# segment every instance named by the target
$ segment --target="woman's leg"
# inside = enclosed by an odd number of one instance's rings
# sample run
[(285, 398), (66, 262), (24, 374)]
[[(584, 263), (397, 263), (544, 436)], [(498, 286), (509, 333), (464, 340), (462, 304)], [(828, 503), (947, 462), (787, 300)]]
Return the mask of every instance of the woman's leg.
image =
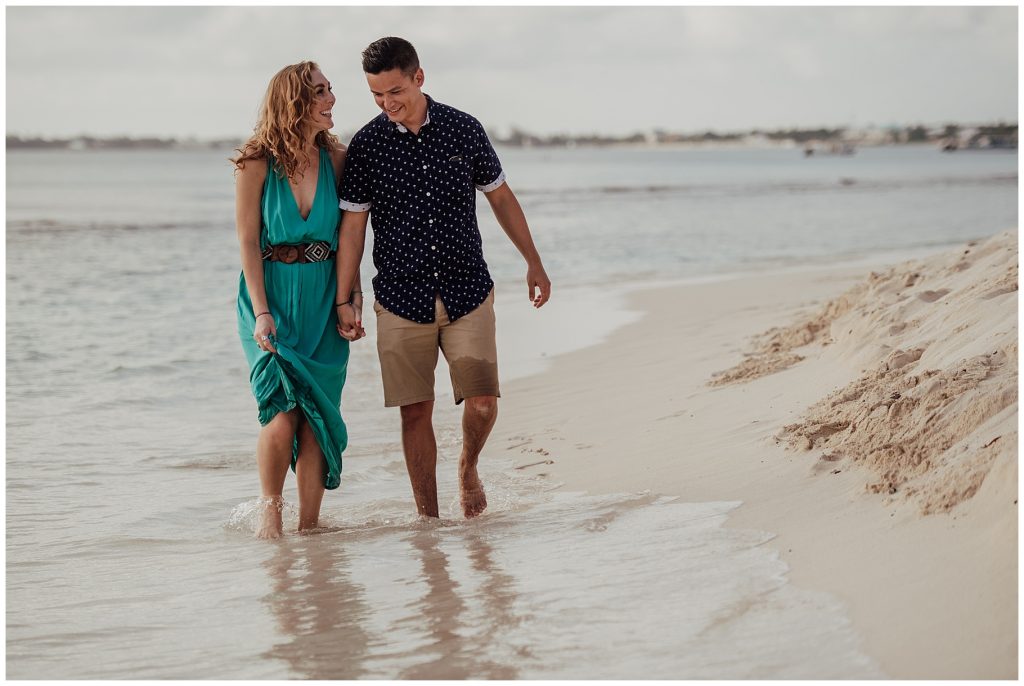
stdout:
[(257, 460), (264, 506), (261, 523), (257, 532), (257, 538), (278, 538), (282, 533), (282, 494), (285, 478), (291, 462), (294, 436), (298, 422), (298, 410), (287, 412), (279, 412), (260, 432), (257, 444)]
[(317, 528), (322, 499), (325, 491), (326, 463), (322, 450), (316, 440), (309, 422), (301, 418), (298, 429), (299, 453), (296, 465), (296, 473), (299, 502), (299, 531)]

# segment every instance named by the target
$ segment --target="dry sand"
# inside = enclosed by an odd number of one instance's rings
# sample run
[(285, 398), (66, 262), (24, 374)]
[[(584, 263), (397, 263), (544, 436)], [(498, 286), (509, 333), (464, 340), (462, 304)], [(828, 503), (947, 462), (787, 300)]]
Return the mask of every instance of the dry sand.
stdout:
[(647, 315), (598, 346), (558, 357), (549, 372), (507, 385), (500, 423), (487, 452), (513, 454), (528, 473), (545, 474), (568, 489), (595, 492), (652, 491), (696, 501), (742, 500), (729, 525), (775, 532), (774, 546), (790, 567), (792, 583), (842, 598), (869, 654), (894, 678), (1016, 678), (1017, 666), (1017, 234), (1005, 233), (924, 259), (889, 267), (830, 269), (744, 277), (721, 282), (667, 287), (636, 294), (632, 303)]

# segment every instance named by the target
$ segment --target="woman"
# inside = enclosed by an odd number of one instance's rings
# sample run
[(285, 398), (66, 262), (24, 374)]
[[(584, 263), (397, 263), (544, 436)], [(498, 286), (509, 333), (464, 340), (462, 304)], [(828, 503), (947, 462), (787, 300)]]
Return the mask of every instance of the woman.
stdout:
[(282, 534), (282, 491), (289, 464), (296, 473), (299, 502), (299, 532), (317, 527), (323, 492), (340, 484), (341, 455), (347, 444), (347, 431), (338, 406), (346, 375), (350, 341), (366, 335), (361, 329), (347, 340), (337, 330), (336, 304), (352, 301), (358, 314), (363, 306), (358, 273), (354, 284), (338, 287), (334, 260), (340, 216), (337, 191), (346, 150), (329, 130), (333, 125), (331, 111), (336, 100), (329, 83), (315, 63), (308, 61), (285, 67), (271, 79), (254, 133), (232, 161), (236, 168), (236, 219), (242, 264), (237, 303), (238, 330), (250, 368), (250, 379), (262, 427), (257, 444), (257, 459), (264, 505), (257, 537), (276, 538)]

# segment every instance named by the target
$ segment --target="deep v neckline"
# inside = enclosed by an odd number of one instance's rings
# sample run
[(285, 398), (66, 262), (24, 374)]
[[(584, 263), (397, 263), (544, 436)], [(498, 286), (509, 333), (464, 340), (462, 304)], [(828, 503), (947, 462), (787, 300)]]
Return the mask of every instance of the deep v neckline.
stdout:
[(300, 219), (304, 222), (308, 222), (309, 218), (316, 207), (316, 202), (319, 195), (322, 172), (322, 160), (323, 150), (318, 151), (317, 170), (317, 179), (315, 188), (309, 211), (305, 217), (302, 216), (301, 208), (299, 206), (295, 191), (292, 187), (290, 179), (286, 177), (284, 178), (289, 189), (289, 193), (292, 199), (294, 208)]

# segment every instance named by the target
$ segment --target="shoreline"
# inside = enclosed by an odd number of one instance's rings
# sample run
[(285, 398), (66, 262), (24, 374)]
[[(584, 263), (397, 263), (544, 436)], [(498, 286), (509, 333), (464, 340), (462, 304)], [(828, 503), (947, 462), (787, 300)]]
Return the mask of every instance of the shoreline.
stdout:
[[(858, 378), (879, 348), (868, 339), (830, 346), (812, 344), (797, 349), (806, 359), (787, 369), (738, 384), (708, 387), (712, 375), (743, 360), (750, 337), (781, 326), (863, 281), (869, 269), (863, 264), (750, 275), (702, 283), (661, 285), (628, 293), (625, 306), (644, 313), (637, 321), (610, 334), (603, 343), (553, 357), (545, 373), (508, 382), (498, 426), (485, 451), (507, 456), (509, 449), (523, 466), (543, 450), (553, 463), (523, 469), (560, 483), (563, 489), (599, 493), (648, 490), (697, 502), (735, 500), (744, 503), (730, 515), (726, 527), (766, 530), (775, 536), (769, 544), (789, 567), (788, 579), (801, 588), (831, 593), (843, 602), (868, 654), (893, 678), (1015, 678), (1017, 673), (1016, 559), (1017, 527), (1016, 402), (1011, 411), (1013, 458), (996, 459), (976, 494), (945, 512), (923, 516), (918, 502), (903, 496), (867, 492), (873, 472), (859, 463), (824, 464), (812, 454), (784, 450), (774, 438), (777, 432), (831, 392)], [(920, 259), (922, 250), (910, 253), (927, 266), (956, 252), (929, 250), (935, 257)], [(509, 445), (529, 427), (533, 433), (528, 446)], [(879, 259), (874, 268), (885, 270), (895, 261)]]

